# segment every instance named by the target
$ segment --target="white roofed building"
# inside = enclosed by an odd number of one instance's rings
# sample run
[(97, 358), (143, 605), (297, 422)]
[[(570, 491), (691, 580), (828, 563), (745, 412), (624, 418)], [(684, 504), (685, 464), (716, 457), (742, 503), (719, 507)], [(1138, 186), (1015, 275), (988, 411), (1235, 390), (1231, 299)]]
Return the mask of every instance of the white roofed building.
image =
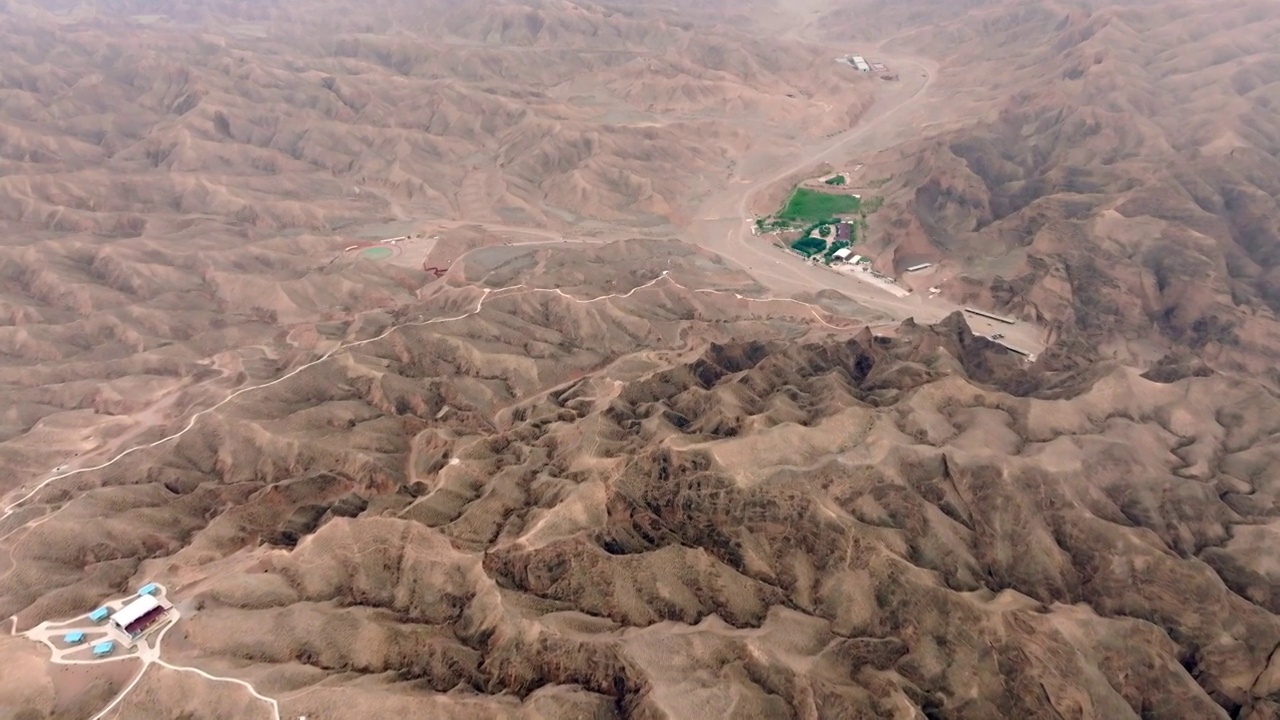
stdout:
[(141, 635), (168, 612), (168, 608), (160, 599), (153, 595), (140, 595), (111, 616), (109, 621), (112, 626), (132, 639)]

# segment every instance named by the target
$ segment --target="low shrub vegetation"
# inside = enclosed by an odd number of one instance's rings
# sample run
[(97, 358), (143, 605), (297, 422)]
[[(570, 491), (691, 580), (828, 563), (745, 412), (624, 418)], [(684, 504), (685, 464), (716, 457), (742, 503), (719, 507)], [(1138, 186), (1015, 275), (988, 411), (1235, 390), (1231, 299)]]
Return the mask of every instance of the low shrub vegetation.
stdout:
[(820, 238), (816, 238), (809, 236), (805, 236), (794, 242), (791, 246), (793, 249), (809, 257), (825, 251), (827, 246), (827, 242)]

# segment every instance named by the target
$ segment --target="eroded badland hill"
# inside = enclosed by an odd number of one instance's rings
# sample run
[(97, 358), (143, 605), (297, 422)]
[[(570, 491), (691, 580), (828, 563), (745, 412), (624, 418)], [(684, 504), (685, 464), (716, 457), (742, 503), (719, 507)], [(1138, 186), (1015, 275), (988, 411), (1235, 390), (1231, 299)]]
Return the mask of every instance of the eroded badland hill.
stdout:
[[(0, 615), (11, 617), (0, 640), (0, 716), (20, 718), (1009, 718), (1280, 718), (1280, 524), (1280, 394), (1273, 371), (1277, 191), (1276, 14), (1264, 3), (992, 1), (883, 3), (431, 2), (63, 2), (0, 4), (0, 399)], [(852, 191), (883, 197), (858, 246), (887, 275), (925, 261), (938, 291), (896, 295), (773, 248), (740, 216), (808, 176), (847, 170)], [(174, 615), (147, 647), (73, 665), (45, 622), (70, 621), (149, 582), (161, 583)], [(1007, 314), (1048, 345), (1033, 362), (980, 332), (962, 304)], [(832, 59), (873, 49), (900, 77), (889, 81)]]

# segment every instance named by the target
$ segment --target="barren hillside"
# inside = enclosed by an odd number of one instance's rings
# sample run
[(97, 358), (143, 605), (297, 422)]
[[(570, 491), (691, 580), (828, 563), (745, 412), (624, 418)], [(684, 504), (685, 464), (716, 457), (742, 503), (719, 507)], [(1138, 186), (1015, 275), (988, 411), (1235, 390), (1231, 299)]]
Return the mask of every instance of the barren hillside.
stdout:
[(1265, 370), (1277, 347), (1275, 254), (1280, 238), (1275, 198), (1280, 192), (1280, 126), (1275, 112), (1280, 62), (1274, 50), (1280, 22), (1269, 3), (1107, 2), (1068, 3), (987, 1), (965, 4), (920, 2), (896, 8), (857, 2), (824, 18), (824, 27), (873, 36), (857, 19), (877, 16), (876, 32), (894, 37), (886, 47), (933, 53), (944, 62), (938, 97), (958, 119), (882, 155), (872, 172), (890, 180), (892, 200), (882, 217), (881, 247), (905, 258), (952, 259), (960, 276), (948, 293), (1025, 317), (1059, 323), (1065, 335), (1101, 344), (1103, 353), (1145, 363), (1172, 347), (1188, 349), (1221, 366)]
[(821, 47), (761, 42), (735, 29), (570, 3), (508, 4), (486, 13), (462, 3), (438, 3), (413, 11), (406, 3), (379, 2), (353, 17), (333, 3), (98, 3), (93, 13), (87, 5), (11, 2), (4, 17), (0, 106), (0, 220), (8, 239), (0, 248), (0, 383), (7, 395), (0, 433), (15, 474), (0, 483), (4, 491), (78, 453), (114, 447), (139, 413), (178, 418), (252, 377), (267, 378), (327, 348), (325, 323), (401, 308), (436, 278), (419, 266), (446, 266), (470, 246), (442, 240), (430, 263), (416, 247), (414, 260), (393, 264), (340, 262), (343, 248), (395, 235), (439, 233), (441, 221), (482, 222), (583, 236), (670, 232), (708, 190), (724, 185), (738, 156), (783, 138), (848, 128), (873, 99), (866, 82), (837, 67)]
[[(1265, 3), (1009, 0), (796, 2), (516, 0), (341, 3), (330, 0), (0, 0), (0, 616), (0, 716), (20, 718), (692, 718), (1099, 719), (1280, 718), (1280, 566), (1271, 560), (1280, 529), (1280, 392), (1275, 374), (1280, 127), (1275, 118), (1278, 17)], [(750, 232), (752, 205), (773, 203), (816, 170), (849, 169), (853, 192), (884, 196), (859, 247), (886, 274), (928, 260), (938, 293), (872, 291), (869, 281), (804, 261)], [(155, 653), (73, 664), (34, 640), (45, 622), (74, 619), (149, 582), (161, 583), (178, 619), (155, 635)], [(932, 295), (1017, 316), (1025, 338), (1047, 329), (1048, 348), (1031, 359), (971, 330), (963, 313), (918, 322)], [(892, 62), (899, 81), (860, 74), (834, 58), (858, 50)]]
[[(439, 288), (422, 309), (430, 316), (469, 306), (480, 312), (455, 322), (404, 328), (203, 418), (193, 434), (41, 495), (37, 504), (60, 508), (15, 544), (4, 607), (23, 625), (83, 608), (133, 576), (181, 586), (192, 612), (169, 644), (171, 662), (195, 662), (249, 679), (293, 715), (358, 717), (402, 707), (467, 716), (520, 713), (546, 716), (773, 717), (810, 712), (822, 717), (1049, 717), (1072, 708), (1086, 717), (1269, 717), (1273, 650), (1280, 640), (1273, 574), (1259, 548), (1271, 524), (1276, 395), (1262, 386), (1174, 367), (1146, 374), (1107, 363), (1082, 371), (1027, 370), (1019, 358), (970, 333), (958, 317), (933, 329), (908, 324), (889, 334), (832, 330), (809, 314), (686, 289), (712, 278), (733, 282), (713, 261), (670, 261), (674, 244), (617, 244), (593, 262), (638, 269), (604, 279), (622, 291), (592, 302), (600, 288), (566, 282), (561, 292), (532, 290), (573, 251), (497, 251), (479, 256), (467, 276), (493, 275), (492, 263), (530, 267), (525, 290), (487, 283)], [(160, 674), (130, 700), (137, 713), (155, 712), (173, 679)]]

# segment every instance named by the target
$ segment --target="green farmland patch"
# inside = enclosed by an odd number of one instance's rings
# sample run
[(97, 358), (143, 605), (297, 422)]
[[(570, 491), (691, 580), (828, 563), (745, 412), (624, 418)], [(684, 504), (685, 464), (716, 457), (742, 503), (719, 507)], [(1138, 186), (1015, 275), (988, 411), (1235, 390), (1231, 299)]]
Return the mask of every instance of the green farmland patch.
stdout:
[(861, 206), (860, 200), (853, 196), (830, 194), (798, 187), (794, 192), (781, 212), (776, 216), (779, 220), (796, 223), (817, 223), (839, 215), (857, 212)]

